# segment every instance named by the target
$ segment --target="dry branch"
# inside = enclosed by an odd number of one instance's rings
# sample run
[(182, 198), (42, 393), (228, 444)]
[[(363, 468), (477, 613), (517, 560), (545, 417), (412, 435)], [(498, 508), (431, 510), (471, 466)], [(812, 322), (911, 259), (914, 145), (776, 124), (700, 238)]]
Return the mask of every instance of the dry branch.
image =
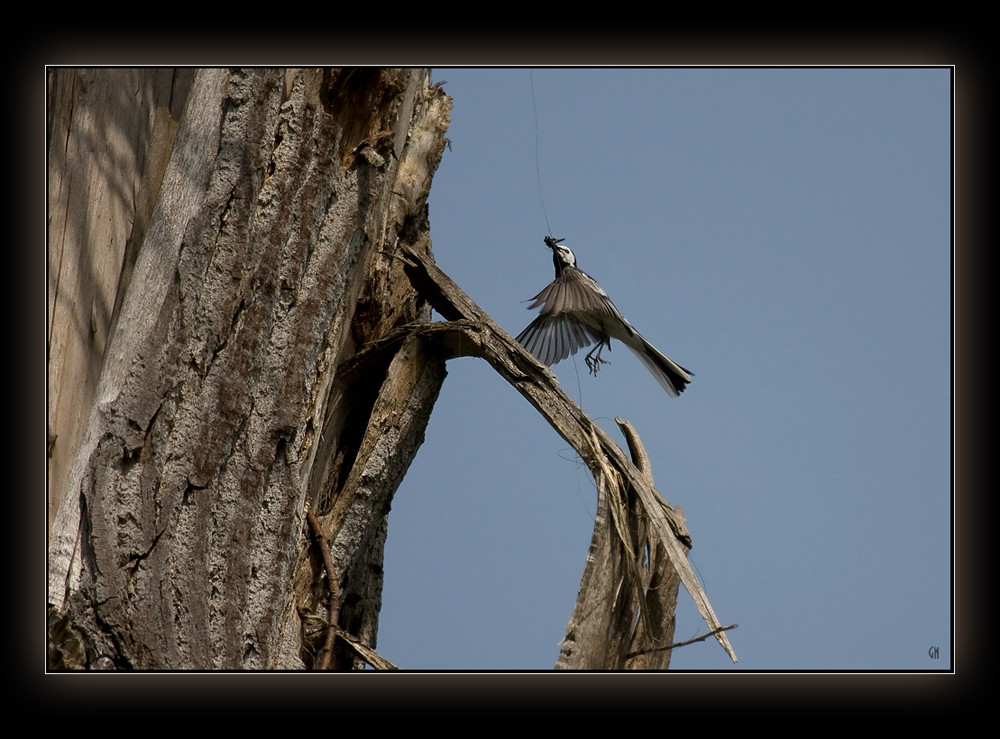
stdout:
[[(409, 328), (410, 333), (417, 333), (434, 342), (449, 356), (478, 356), (484, 359), (525, 397), (578, 453), (598, 480), (605, 478), (605, 468), (613, 470), (636, 495), (656, 539), (663, 548), (666, 559), (694, 600), (707, 625), (734, 663), (736, 656), (696, 576), (686, 558), (685, 538), (689, 541), (681, 519), (653, 488), (648, 468), (641, 471), (605, 433), (585, 415), (558, 386), (555, 376), (502, 329), (423, 253), (401, 244), (398, 253), (404, 260), (406, 272), (415, 287), (445, 319), (444, 323), (427, 324)], [(401, 335), (387, 340), (395, 341), (403, 339)]]
[(737, 623), (726, 627), (720, 627), (697, 637), (691, 639), (661, 647), (655, 647), (650, 649), (637, 652), (629, 653), (628, 657), (634, 657), (651, 652), (668, 651), (684, 646), (704, 641), (710, 637), (724, 631), (732, 630), (739, 627)]
[(329, 593), (327, 634), (319, 654), (319, 662), (318, 669), (325, 671), (329, 669), (332, 659), (334, 642), (336, 637), (338, 616), (342, 594), (329, 546), (320, 524), (313, 510), (307, 510), (306, 515), (311, 530), (320, 550), (327, 578)]
[(344, 641), (357, 657), (377, 670), (384, 671), (394, 671), (400, 669), (395, 664), (384, 658), (375, 651), (363, 643), (350, 633), (338, 628), (335, 634)]

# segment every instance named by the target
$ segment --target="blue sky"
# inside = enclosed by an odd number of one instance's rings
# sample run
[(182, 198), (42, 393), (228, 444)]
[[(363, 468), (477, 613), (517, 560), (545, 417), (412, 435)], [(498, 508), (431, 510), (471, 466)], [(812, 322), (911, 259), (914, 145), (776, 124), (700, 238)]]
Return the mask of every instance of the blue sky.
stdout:
[[(951, 668), (951, 69), (936, 68), (448, 69), (432, 72), (454, 100), (450, 140), (430, 197), (431, 234), (436, 262), (513, 336), (533, 318), (526, 302), (554, 277), (544, 235), (562, 237), (639, 332), (696, 376), (683, 396), (672, 400), (625, 347), (615, 344), (599, 377), (588, 377), (581, 353), (553, 367), (567, 393), (621, 445), (615, 415), (633, 423), (648, 449), (658, 490), (673, 505), (683, 507), (694, 544), (691, 557), (721, 623), (740, 625), (728, 634), (740, 661), (735, 667), (713, 639), (674, 651), (672, 670), (922, 670)], [(378, 651), (406, 670), (548, 670), (555, 664), (583, 571), (597, 499), (592, 478), (569, 447), (518, 394), (479, 359), (453, 360), (421, 449), (396, 496), (390, 516)], [(680, 592), (676, 640), (690, 639), (706, 631), (687, 593)]]

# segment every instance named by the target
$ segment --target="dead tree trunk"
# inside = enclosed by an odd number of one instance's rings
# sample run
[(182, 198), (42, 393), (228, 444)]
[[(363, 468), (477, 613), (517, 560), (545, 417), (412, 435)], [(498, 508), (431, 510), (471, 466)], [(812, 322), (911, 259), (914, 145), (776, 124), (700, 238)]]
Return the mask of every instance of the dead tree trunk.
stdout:
[[(392, 667), (374, 651), (381, 598), (382, 557), (390, 499), (416, 452), (450, 357), (479, 355), (516, 388), (580, 454), (596, 477), (601, 498), (591, 554), (557, 668), (662, 669), (668, 665), (678, 584), (689, 590), (715, 638), (735, 661), (730, 643), (686, 559), (689, 540), (681, 516), (657, 494), (639, 441), (625, 424), (633, 462), (561, 392), (551, 375), (439, 270), (430, 258), (426, 198), (444, 147), (451, 103), (422, 70), (211, 70), (54, 70), (49, 78), (49, 477), (50, 485), (49, 612), (50, 666), (55, 669), (264, 669)], [(447, 320), (429, 324), (431, 305)]]
[(421, 354), (370, 356), (361, 369), (351, 361), (359, 348), (402, 324), (429, 319), (429, 308), (416, 294), (394, 254), (401, 246), (429, 250), (426, 197), (444, 147), (451, 103), (422, 70), (57, 70), (49, 77), (49, 499), (51, 511), (49, 605), (50, 666), (55, 669), (263, 669), (312, 667), (325, 642), (328, 586), (318, 537), (304, 524), (307, 509), (320, 524), (341, 591), (337, 620), (346, 637), (337, 641), (331, 666), (350, 669), (374, 642), (381, 594), (381, 562), (389, 500), (417, 448), (444, 373), (444, 359)]

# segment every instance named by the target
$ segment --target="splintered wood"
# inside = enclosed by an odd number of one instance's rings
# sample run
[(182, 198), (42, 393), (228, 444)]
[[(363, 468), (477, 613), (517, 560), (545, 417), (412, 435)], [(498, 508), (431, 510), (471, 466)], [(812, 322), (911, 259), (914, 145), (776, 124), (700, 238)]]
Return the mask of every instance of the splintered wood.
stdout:
[[(654, 489), (647, 458), (633, 429), (620, 420), (635, 463), (561, 391), (553, 374), (504, 331), (428, 258), (425, 251), (401, 244), (396, 255), (403, 259), (407, 274), (417, 290), (446, 321), (405, 327), (386, 337), (382, 345), (403, 340), (404, 336), (419, 334), (448, 356), (478, 356), (485, 360), (526, 398), (587, 463), (600, 491), (599, 510), (588, 564), (558, 666), (574, 669), (664, 669), (668, 663), (673, 629), (673, 603), (664, 600), (667, 580), (674, 577), (688, 590), (710, 631), (735, 664), (737, 659), (725, 632), (735, 626), (722, 627), (686, 557), (690, 542), (682, 517)], [(600, 568), (592, 564), (599, 557), (619, 559), (616, 566)], [(604, 617), (594, 616), (597, 602), (603, 603)], [(619, 602), (627, 586), (631, 603)], [(615, 624), (625, 624), (611, 637), (608, 630)]]

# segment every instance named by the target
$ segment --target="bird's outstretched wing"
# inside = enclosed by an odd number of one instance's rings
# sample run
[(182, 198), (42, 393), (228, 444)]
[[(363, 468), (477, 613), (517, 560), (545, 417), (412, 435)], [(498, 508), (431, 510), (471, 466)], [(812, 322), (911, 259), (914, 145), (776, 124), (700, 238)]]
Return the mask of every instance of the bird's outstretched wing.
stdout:
[(612, 323), (621, 323), (628, 331), (632, 328), (605, 292), (595, 280), (576, 267), (566, 267), (557, 278), (534, 297), (529, 309), (541, 307), (540, 316), (568, 314), (575, 315), (576, 319), (584, 318), (591, 330), (601, 334), (600, 326), (591, 324), (599, 321), (605, 324)]
[(539, 316), (516, 337), (518, 342), (545, 364), (550, 366), (573, 354), (579, 349), (607, 340), (606, 324), (611, 323), (628, 324), (597, 282), (576, 267), (565, 267), (557, 278), (534, 297), (529, 309), (541, 308)]
[(600, 342), (607, 343), (609, 336), (632, 336), (633, 330), (614, 304), (597, 282), (576, 267), (566, 267), (557, 278), (533, 298), (529, 309), (541, 308), (539, 316), (518, 335), (517, 340), (543, 363), (551, 365), (573, 354), (579, 349)]
[(533, 298), (529, 309), (540, 308), (540, 314), (516, 338), (523, 346), (543, 363), (551, 366), (586, 346), (598, 344), (585, 358), (591, 373), (596, 375), (600, 365), (608, 363), (601, 356), (601, 350), (609, 347), (612, 337), (625, 344), (642, 362), (669, 395), (677, 397), (691, 381), (691, 373), (658, 351), (631, 326), (597, 282), (575, 266), (575, 256), (569, 248), (560, 245), (561, 239), (545, 238), (546, 245), (553, 250), (557, 278)]
[(591, 333), (587, 327), (568, 313), (540, 315), (525, 328), (515, 339), (542, 363), (550, 366), (573, 354), (579, 349), (596, 343), (599, 339)]

